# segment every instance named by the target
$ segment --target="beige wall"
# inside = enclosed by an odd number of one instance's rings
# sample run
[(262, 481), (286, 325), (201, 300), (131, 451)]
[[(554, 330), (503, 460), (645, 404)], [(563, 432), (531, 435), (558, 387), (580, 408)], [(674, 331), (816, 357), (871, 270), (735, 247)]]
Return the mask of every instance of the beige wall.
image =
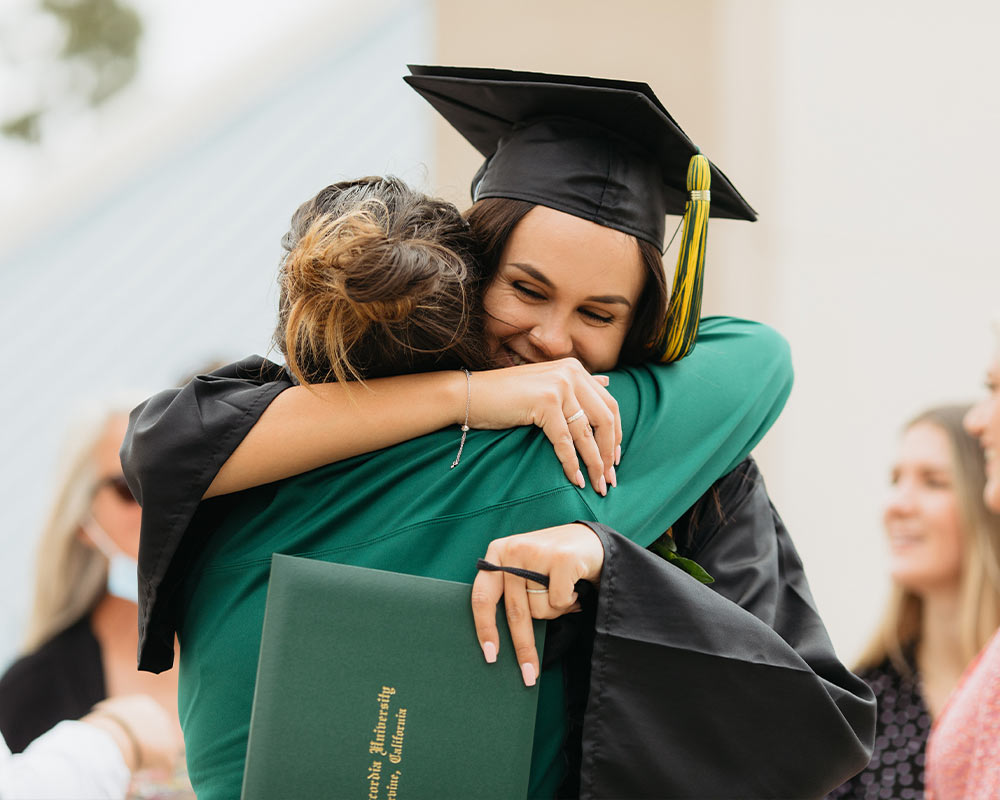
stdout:
[[(897, 428), (906, 417), (929, 403), (972, 397), (978, 390), (990, 345), (986, 318), (1000, 306), (1000, 268), (992, 251), (1000, 125), (995, 76), (1000, 74), (990, 33), (1000, 29), (1000, 5), (968, 0), (947, 4), (909, 0), (847, 0), (833, 5), (782, 0), (717, 0), (607, 3), (590, 0), (519, 0), (498, 4), (437, 0), (438, 63), (590, 74), (647, 81), (695, 142), (720, 165), (762, 216), (758, 223), (714, 222), (710, 235), (706, 311), (754, 317), (776, 325), (792, 342), (798, 379), (788, 408), (758, 453), (774, 497), (797, 541), (834, 640), (847, 659), (857, 654), (884, 597), (886, 566), (878, 515)], [(431, 186), (464, 207), (470, 179), (481, 159), (442, 122)]]
[[(614, 4), (615, 14), (609, 17), (610, 3), (570, 0), (535, 2), (523, 0), (494, 5), (504, 13), (484, 14), (485, 4), (447, 0), (437, 0), (438, 63), (468, 66), (484, 66), (612, 77), (647, 82), (696, 144), (718, 163), (757, 210), (766, 209), (772, 185), (774, 102), (770, 92), (759, 91), (774, 77), (774, 4), (631, 0)], [(770, 224), (766, 216), (755, 226), (727, 221), (714, 224), (710, 250), (714, 275), (708, 286), (708, 306), (728, 309), (726, 313), (759, 312), (772, 295), (752, 260), (766, 263)], [(438, 121), (437, 189), (462, 207), (468, 203), (470, 178), (482, 160), (444, 121)], [(745, 37), (754, 43), (752, 58), (738, 64), (739, 56), (729, 51), (732, 37)], [(740, 258), (723, 257), (731, 247), (739, 248)]]

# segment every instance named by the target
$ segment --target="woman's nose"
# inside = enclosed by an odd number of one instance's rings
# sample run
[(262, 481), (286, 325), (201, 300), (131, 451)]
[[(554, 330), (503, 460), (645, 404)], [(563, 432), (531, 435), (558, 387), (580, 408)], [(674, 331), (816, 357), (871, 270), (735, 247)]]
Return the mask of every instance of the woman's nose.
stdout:
[(964, 418), (963, 423), (966, 430), (971, 436), (977, 437), (982, 433), (986, 416), (986, 409), (990, 401), (989, 398), (984, 398), (970, 408)]
[(549, 318), (534, 327), (531, 332), (532, 343), (549, 359), (556, 359), (573, 355), (573, 342), (567, 325), (560, 319)]
[(885, 506), (885, 517), (902, 516), (911, 513), (915, 506), (915, 497), (912, 485), (908, 482), (900, 479), (897, 483), (890, 487)]

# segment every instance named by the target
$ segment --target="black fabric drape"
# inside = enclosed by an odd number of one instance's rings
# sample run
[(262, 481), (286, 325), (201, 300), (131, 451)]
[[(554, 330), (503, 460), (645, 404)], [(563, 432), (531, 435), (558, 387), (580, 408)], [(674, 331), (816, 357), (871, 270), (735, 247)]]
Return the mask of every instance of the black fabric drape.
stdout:
[[(199, 375), (183, 387), (158, 393), (133, 410), (121, 452), (123, 470), (132, 492), (143, 508), (138, 566), (139, 594), (139, 629), (138, 668), (160, 673), (173, 665), (175, 626), (171, 614), (176, 571), (197, 554), (200, 543), (189, 540), (189, 526), (204, 494), (218, 472), (276, 396), (293, 383), (284, 368), (259, 356), (252, 356), (205, 375)], [(175, 558), (180, 550), (184, 558)]]
[(707, 586), (605, 526), (586, 522), (601, 538), (607, 555), (598, 594), (586, 713), (582, 729), (581, 798), (818, 798), (866, 766), (874, 739), (875, 704), (871, 689), (839, 662), (817, 611), (794, 546), (769, 499), (757, 466), (749, 458), (717, 484), (674, 528), (681, 553), (698, 561), (717, 581)]

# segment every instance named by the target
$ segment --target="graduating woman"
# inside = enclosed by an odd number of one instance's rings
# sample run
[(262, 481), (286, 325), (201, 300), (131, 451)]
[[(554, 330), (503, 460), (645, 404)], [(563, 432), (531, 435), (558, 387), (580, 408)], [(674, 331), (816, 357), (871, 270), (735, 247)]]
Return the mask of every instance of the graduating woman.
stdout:
[[(266, 575), (264, 556), (278, 550), (463, 580), (474, 577), (474, 553), (544, 572), (552, 579), (547, 596), (509, 578), (481, 581), (480, 597), (502, 590), (508, 607), (551, 618), (574, 607), (573, 582), (580, 577), (599, 584), (593, 626), (582, 626), (588, 658), (556, 652), (542, 670), (532, 793), (601, 796), (805, 796), (822, 793), (866, 763), (874, 709), (867, 689), (838, 663), (813, 606), (798, 560), (752, 463), (739, 463), (769, 425), (784, 399), (790, 377), (783, 343), (762, 327), (730, 320), (705, 323), (695, 355), (671, 367), (639, 367), (612, 375), (622, 428), (622, 483), (608, 493), (600, 478), (613, 483), (614, 409), (593, 381), (560, 378), (560, 418), (585, 458), (592, 414), (602, 465), (587, 465), (601, 498), (563, 481), (545, 443), (528, 428), (470, 432), (459, 467), (442, 475), (437, 466), (454, 439), (444, 431), (257, 489), (205, 503), (192, 524), (192, 512), (223, 466), (240, 463), (237, 446), (275, 397), (306, 397), (283, 370), (257, 359), (207, 377), (176, 393), (158, 396), (137, 412), (123, 453), (127, 472), (147, 511), (140, 565), (143, 599), (141, 664), (154, 670), (170, 666), (164, 645), (180, 621), (182, 659), (194, 659), (182, 675), (182, 712), (199, 732), (187, 742), (192, 778), (221, 788), (237, 778), (245, 737)], [(508, 133), (477, 185), (503, 203), (484, 201), (468, 217), (487, 250), (469, 296), (482, 291), (488, 356), (516, 364), (571, 355), (593, 370), (664, 353), (671, 338), (665, 320), (696, 321), (700, 281), (677, 281), (668, 317), (660, 255), (664, 213), (684, 207), (683, 194), (665, 180), (664, 157), (580, 116), (504, 125)], [(392, 359), (336, 349), (342, 336), (301, 336), (288, 294), (289, 265), (324, 261), (298, 252), (304, 232), (293, 230), (285, 266), (280, 334), (291, 370), (311, 383), (333, 374), (383, 375)], [(402, 348), (422, 309), (445, 308), (440, 299), (399, 304), (386, 290), (342, 282), (372, 338)], [(569, 94), (597, 89), (654, 120), (688, 157), (694, 149), (645, 86), (560, 78)], [(674, 527), (675, 539), (720, 579), (709, 590), (647, 549), (721, 475), (713, 504), (699, 505)], [(443, 84), (514, 96), (552, 90), (553, 77), (478, 71), (470, 78), (445, 73)], [(471, 422), (488, 373), (458, 374), (467, 419), (449, 407), (442, 418)], [(424, 341), (394, 354), (396, 368), (448, 367), (440, 347), (431, 363), (415, 354), (436, 350)], [(387, 392), (369, 381), (373, 394), (350, 424), (364, 427), (388, 405)], [(245, 486), (313, 465), (291, 465), (287, 447), (276, 468), (260, 462)], [(461, 308), (443, 351), (453, 359), (476, 314)], [(537, 658), (525, 636), (511, 629), (527, 684), (538, 674)], [(581, 524), (491, 542), (496, 534), (562, 524), (584, 518), (597, 537)], [(271, 425), (278, 440), (299, 435), (267, 412), (253, 435)], [(581, 712), (582, 730), (564, 730), (563, 698)], [(731, 208), (749, 209), (720, 173), (712, 171)], [(479, 635), (487, 659), (502, 645), (483, 623)], [(313, 317), (343, 326), (330, 312), (340, 307), (319, 303)], [(517, 175), (534, 203), (502, 184)], [(415, 376), (420, 395), (438, 377)], [(305, 282), (302, 297), (314, 300), (317, 282)], [(542, 368), (532, 364), (513, 368), (533, 376)], [(604, 107), (588, 95), (578, 108)], [(633, 187), (651, 195), (637, 203)]]

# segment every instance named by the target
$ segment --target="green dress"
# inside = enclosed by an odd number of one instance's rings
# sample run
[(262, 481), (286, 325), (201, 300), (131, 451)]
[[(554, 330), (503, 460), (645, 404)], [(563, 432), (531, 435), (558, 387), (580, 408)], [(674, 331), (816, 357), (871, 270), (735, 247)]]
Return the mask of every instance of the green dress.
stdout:
[[(239, 797), (271, 556), (275, 552), (466, 582), (474, 580), (476, 561), (494, 538), (585, 518), (616, 528), (642, 547), (654, 541), (719, 478), (743, 459), (776, 419), (790, 391), (792, 376), (787, 343), (771, 329), (752, 322), (719, 318), (704, 320), (694, 354), (670, 366), (641, 366), (612, 372), (610, 388), (620, 406), (624, 435), (618, 486), (605, 496), (569, 485), (547, 439), (535, 428), (470, 432), (460, 467), (449, 469), (457, 444), (456, 430), (445, 430), (295, 477), (202, 504), (194, 528), (208, 540), (184, 581), (178, 610), (181, 657), (179, 704), (191, 779), (201, 800)], [(531, 797), (552, 797), (562, 776), (563, 701), (560, 669), (545, 670), (539, 683), (539, 709), (531, 777)]]

